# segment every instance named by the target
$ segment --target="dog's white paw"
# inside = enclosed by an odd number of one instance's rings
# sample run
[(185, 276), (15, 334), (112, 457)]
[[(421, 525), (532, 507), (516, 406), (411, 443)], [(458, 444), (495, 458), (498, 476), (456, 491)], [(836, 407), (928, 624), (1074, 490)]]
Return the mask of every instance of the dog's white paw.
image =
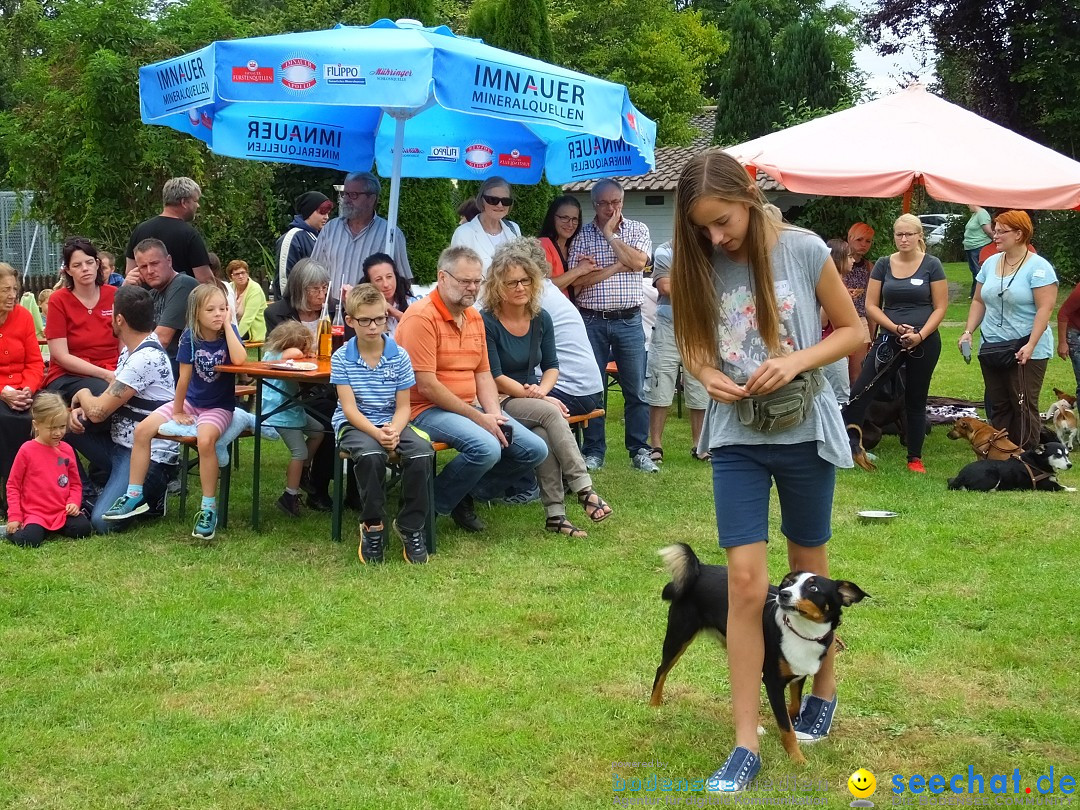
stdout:
[(764, 736), (765, 736), (766, 732), (766, 730), (763, 726), (759, 725), (757, 728), (757, 733), (759, 737)]
[(1069, 492), (1076, 492), (1078, 488), (1070, 487), (1063, 487), (1064, 491)]

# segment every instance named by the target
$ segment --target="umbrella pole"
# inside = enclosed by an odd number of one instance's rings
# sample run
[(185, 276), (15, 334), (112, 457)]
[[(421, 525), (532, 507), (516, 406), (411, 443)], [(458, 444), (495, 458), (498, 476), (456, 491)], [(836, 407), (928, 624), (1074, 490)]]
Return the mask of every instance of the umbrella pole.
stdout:
[(395, 134), (392, 164), (391, 186), (388, 211), (388, 227), (384, 252), (391, 257), (395, 256), (394, 247), (396, 227), (398, 218), (401, 176), (401, 165), (403, 154), (406, 117), (395, 117)]

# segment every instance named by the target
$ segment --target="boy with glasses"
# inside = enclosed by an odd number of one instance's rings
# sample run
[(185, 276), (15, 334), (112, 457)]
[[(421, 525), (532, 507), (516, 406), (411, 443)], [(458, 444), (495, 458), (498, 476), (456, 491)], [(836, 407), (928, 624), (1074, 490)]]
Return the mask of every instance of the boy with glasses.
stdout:
[(410, 390), (415, 382), (410, 356), (386, 332), (387, 306), (381, 291), (366, 282), (351, 289), (345, 299), (346, 320), (357, 336), (331, 355), (331, 383), (336, 386), (339, 401), (332, 420), (340, 449), (351, 454), (361, 500), (361, 516), (359, 556), (362, 563), (382, 562), (386, 537), (384, 479), (390, 452), (399, 455), (402, 471), (402, 505), (392, 527), (402, 541), (405, 560), (418, 565), (428, 561), (424, 529), (428, 511), (428, 497), (433, 451), (431, 444), (410, 428)]

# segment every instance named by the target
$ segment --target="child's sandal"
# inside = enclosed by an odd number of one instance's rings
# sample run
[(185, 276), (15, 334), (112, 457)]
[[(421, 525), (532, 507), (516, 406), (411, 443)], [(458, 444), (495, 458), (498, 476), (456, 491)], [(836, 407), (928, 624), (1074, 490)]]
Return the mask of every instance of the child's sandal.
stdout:
[(565, 515), (549, 516), (545, 524), (545, 529), (550, 532), (562, 534), (574, 538), (582, 538), (587, 537), (587, 532), (575, 526), (569, 521)]
[(612, 508), (591, 488), (578, 492), (577, 496), (579, 501), (589, 518), (594, 522), (601, 522), (612, 515)]

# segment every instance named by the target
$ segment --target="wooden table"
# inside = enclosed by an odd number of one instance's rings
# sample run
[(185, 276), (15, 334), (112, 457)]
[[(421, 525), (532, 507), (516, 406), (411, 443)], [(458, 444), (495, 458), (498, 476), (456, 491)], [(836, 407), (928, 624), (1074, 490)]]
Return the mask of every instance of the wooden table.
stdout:
[[(280, 387), (274, 385), (273, 381), (284, 381), (305, 384), (328, 384), (330, 379), (330, 359), (315, 361), (318, 369), (305, 371), (280, 368), (281, 361), (268, 362), (264, 361), (239, 364), (223, 364), (216, 367), (218, 371), (237, 374), (245, 374), (255, 382), (255, 413), (253, 482), (252, 529), (260, 531), (261, 428), (265, 419), (298, 404), (308, 410), (299, 395), (290, 395)], [(284, 396), (284, 402), (277, 408), (263, 415), (262, 410), (263, 385), (269, 385)], [(326, 415), (309, 411), (318, 418), (323, 419)]]

